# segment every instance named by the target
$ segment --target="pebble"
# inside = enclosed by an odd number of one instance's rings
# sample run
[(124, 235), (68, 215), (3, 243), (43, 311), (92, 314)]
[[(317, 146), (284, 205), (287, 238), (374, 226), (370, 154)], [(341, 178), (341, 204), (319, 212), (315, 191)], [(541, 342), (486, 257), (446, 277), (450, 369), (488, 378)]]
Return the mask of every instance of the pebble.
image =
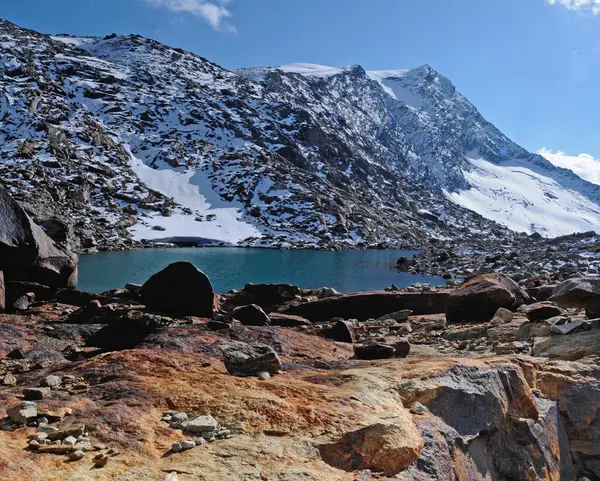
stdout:
[(45, 417), (41, 417), (40, 419), (39, 417), (37, 421), (39, 426), (43, 425), (47, 425), (49, 422), (47, 418)]
[(69, 436), (62, 440), (62, 444), (65, 444), (73, 446), (77, 443), (77, 439), (73, 436)]
[(172, 472), (168, 474), (167, 474), (164, 479), (163, 481), (180, 481), (176, 472)]
[(13, 386), (17, 384), (17, 380), (15, 376), (14, 375), (9, 373), (4, 376), (2, 383), (5, 385), (9, 386)]
[(38, 442), (41, 441), (45, 440), (48, 436), (48, 434), (44, 432), (38, 432), (34, 435), (34, 439), (38, 441)]
[(181, 447), (182, 450), (188, 450), (193, 448), (196, 447), (196, 444), (194, 440), (184, 440), (179, 443)]
[(85, 455), (83, 451), (79, 450), (77, 450), (68, 454), (68, 458), (73, 461), (77, 461), (82, 459), (84, 456)]
[(109, 456), (105, 454), (98, 454), (94, 459), (94, 466), (97, 468), (105, 467), (108, 462), (109, 458)]
[(262, 371), (257, 374), (258, 379), (263, 380), (263, 381), (266, 380), (270, 379), (271, 376), (269, 372), (265, 371)]
[(175, 453), (182, 451), (183, 448), (179, 442), (175, 442), (177, 443), (173, 443), (171, 447), (171, 451)]
[(429, 409), (425, 406), (419, 402), (414, 402), (410, 408), (410, 412), (413, 414), (422, 415), (429, 413)]
[(34, 439), (30, 441), (29, 444), (28, 444), (31, 449), (38, 449), (40, 446), (40, 442)]
[(209, 415), (204, 416), (199, 416), (190, 420), (185, 423), (185, 431), (192, 433), (199, 433), (212, 432), (217, 430), (219, 426), (217, 420), (213, 417)]
[(207, 443), (207, 441), (202, 437), (196, 437), (194, 441), (197, 446), (203, 445)]
[(44, 380), (44, 386), (51, 388), (58, 388), (62, 383), (62, 381), (60, 377), (55, 375), (48, 375)]
[(188, 420), (188, 416), (187, 413), (183, 412), (177, 412), (179, 413), (172, 414), (170, 420), (173, 422), (177, 422), (181, 423)]

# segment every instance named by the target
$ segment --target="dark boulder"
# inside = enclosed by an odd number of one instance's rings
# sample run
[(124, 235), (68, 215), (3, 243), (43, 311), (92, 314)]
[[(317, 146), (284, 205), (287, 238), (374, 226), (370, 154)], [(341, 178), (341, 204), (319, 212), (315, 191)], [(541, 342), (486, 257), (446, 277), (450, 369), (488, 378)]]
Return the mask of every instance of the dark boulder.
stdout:
[(143, 302), (147, 307), (156, 311), (185, 316), (189, 315), (210, 318), (213, 314), (214, 293), (209, 279), (204, 273), (191, 263), (183, 261), (170, 264), (166, 268), (150, 277), (142, 287), (140, 293)]
[(348, 321), (344, 320), (338, 320), (326, 333), (326, 337), (335, 341), (339, 342), (350, 343), (352, 344), (356, 342), (356, 336), (355, 329), (352, 323)]
[(377, 291), (353, 294), (344, 296), (327, 298), (305, 303), (290, 307), (283, 312), (287, 314), (298, 315), (313, 322), (328, 321), (336, 317), (347, 319), (355, 319), (362, 321), (372, 318), (379, 318), (385, 315), (406, 309), (413, 311), (414, 315), (436, 314), (444, 312), (444, 306), (448, 291), (440, 291), (433, 292), (387, 292)]
[(563, 282), (557, 286), (554, 290), (550, 300), (562, 306), (568, 307), (585, 308), (589, 318), (600, 316), (600, 278), (574, 278)]
[(272, 307), (295, 299), (302, 293), (301, 288), (287, 284), (247, 284), (242, 291), (229, 298), (223, 307), (226, 310), (231, 310), (236, 307), (251, 304), (255, 304), (268, 311)]
[(87, 339), (86, 346), (91, 347), (96, 347), (108, 351), (114, 351), (134, 348), (140, 344), (150, 335), (156, 332), (159, 328), (168, 326), (159, 315), (150, 314), (142, 311), (131, 309), (120, 316), (119, 322), (115, 322), (104, 327), (93, 334)]
[(550, 303), (545, 302), (541, 302), (526, 306), (523, 310), (525, 314), (529, 321), (533, 322), (537, 322), (552, 318), (558, 316), (562, 316), (566, 314), (564, 310)]
[(282, 365), (278, 355), (272, 347), (262, 344), (249, 344), (239, 341), (227, 340), (221, 342), (220, 346), (223, 354), (224, 362), (226, 368), (230, 374), (242, 376), (254, 375), (264, 371), (275, 374), (282, 369)]
[(35, 302), (43, 302), (51, 300), (53, 298), (55, 290), (47, 286), (38, 283), (21, 281), (10, 281), (6, 283), (6, 302), (7, 306), (14, 305), (15, 301), (21, 297), (29, 293), (33, 293), (35, 297)]
[(310, 326), (313, 324), (308, 320), (299, 316), (297, 316), (275, 312), (271, 312), (269, 316), (271, 323), (271, 325), (275, 326), (286, 327), (291, 327)]
[(367, 360), (388, 359), (395, 357), (395, 349), (393, 345), (382, 342), (371, 340), (354, 346), (354, 354), (357, 359)]
[(522, 305), (530, 301), (529, 295), (514, 281), (503, 274), (493, 273), (476, 276), (464, 283), (447, 297), (445, 307), (447, 322), (478, 321), (486, 322), (493, 318), (496, 311), (500, 308), (515, 310)]
[(243, 324), (249, 326), (263, 326), (270, 325), (270, 317), (265, 313), (261, 307), (255, 304), (250, 304), (248, 305), (242, 306), (235, 308), (232, 312), (233, 319), (237, 320)]
[(9, 195), (7, 190), (0, 186), (0, 270), (4, 271), (6, 281), (26, 281), (35, 282), (52, 287), (75, 287), (77, 280), (77, 257), (73, 254), (60, 249)]
[(82, 307), (87, 305), (93, 300), (100, 300), (102, 296), (98, 294), (78, 290), (74, 289), (60, 289), (55, 294), (54, 298), (57, 302), (74, 306)]

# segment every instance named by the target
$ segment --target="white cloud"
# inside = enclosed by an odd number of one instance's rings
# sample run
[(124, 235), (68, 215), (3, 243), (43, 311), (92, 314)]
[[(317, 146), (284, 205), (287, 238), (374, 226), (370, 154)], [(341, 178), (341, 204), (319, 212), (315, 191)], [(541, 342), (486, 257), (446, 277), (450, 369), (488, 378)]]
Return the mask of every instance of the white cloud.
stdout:
[(559, 151), (555, 153), (549, 150), (544, 147), (537, 152), (556, 166), (570, 169), (582, 178), (596, 184), (600, 185), (600, 159), (596, 159), (591, 155), (582, 153), (577, 156), (571, 156)]
[(546, 0), (546, 3), (553, 5), (560, 5), (570, 10), (585, 12), (590, 12), (595, 15), (600, 14), (600, 0)]
[(230, 33), (237, 33), (236, 28), (225, 20), (233, 15), (225, 6), (233, 0), (143, 0), (148, 4), (155, 7), (162, 7), (178, 13), (189, 13), (197, 16), (208, 22), (216, 31), (224, 31)]

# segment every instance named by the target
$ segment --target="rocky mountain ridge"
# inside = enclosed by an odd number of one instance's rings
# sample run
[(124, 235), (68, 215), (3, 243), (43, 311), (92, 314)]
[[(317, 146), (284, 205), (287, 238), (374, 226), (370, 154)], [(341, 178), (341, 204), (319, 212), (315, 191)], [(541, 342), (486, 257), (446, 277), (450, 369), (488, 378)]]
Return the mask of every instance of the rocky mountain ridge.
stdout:
[[(285, 69), (248, 69), (234, 74), (198, 56), (136, 35), (99, 38), (42, 35), (2, 20), (0, 27), (2, 62), (0, 117), (0, 175), (3, 183), (57, 242), (80, 251), (131, 248), (143, 240), (263, 246), (336, 248), (382, 245), (414, 246), (426, 239), (471, 238), (526, 239), (472, 211), (473, 204), (453, 197), (474, 182), (468, 175), (477, 170), (464, 155), (466, 147), (498, 163), (498, 151), (558, 176), (554, 187), (568, 197), (574, 223), (563, 219), (566, 230), (594, 230), (599, 189), (524, 152), (483, 121), (449, 81), (427, 66), (404, 73), (367, 72), (359, 66), (336, 70), (332, 76), (312, 76)], [(424, 114), (405, 93), (416, 90), (432, 107)], [(542, 233), (551, 235), (556, 217), (541, 226)], [(565, 204), (564, 198), (551, 193), (554, 204)], [(484, 215), (499, 221), (506, 220), (485, 211)], [(448, 105), (447, 95), (460, 101)], [(564, 188), (565, 177), (573, 184)]]

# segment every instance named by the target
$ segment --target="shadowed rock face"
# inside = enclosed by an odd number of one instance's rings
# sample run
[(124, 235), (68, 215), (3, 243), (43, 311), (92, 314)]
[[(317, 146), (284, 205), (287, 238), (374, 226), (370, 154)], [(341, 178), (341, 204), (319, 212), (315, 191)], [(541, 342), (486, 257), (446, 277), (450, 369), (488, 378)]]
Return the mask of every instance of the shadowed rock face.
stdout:
[(6, 281), (31, 281), (57, 288), (62, 287), (75, 287), (77, 282), (77, 257), (58, 248), (39, 226), (35, 225), (25, 212), (9, 195), (6, 189), (0, 186), (0, 268), (4, 273)]
[(502, 274), (493, 273), (480, 275), (466, 282), (448, 296), (446, 300), (445, 309), (446, 317), (449, 322), (476, 321), (489, 321), (500, 307), (514, 310), (530, 300), (529, 295), (513, 280)]
[(142, 287), (140, 293), (143, 303), (148, 307), (157, 311), (182, 315), (192, 315), (202, 317), (212, 317), (213, 311), (214, 293), (208, 277), (190, 262), (176, 262), (150, 277)]
[(550, 299), (560, 305), (572, 307), (578, 307), (585, 308), (588, 312), (589, 317), (596, 316), (600, 317), (600, 278), (574, 278), (557, 285)]

